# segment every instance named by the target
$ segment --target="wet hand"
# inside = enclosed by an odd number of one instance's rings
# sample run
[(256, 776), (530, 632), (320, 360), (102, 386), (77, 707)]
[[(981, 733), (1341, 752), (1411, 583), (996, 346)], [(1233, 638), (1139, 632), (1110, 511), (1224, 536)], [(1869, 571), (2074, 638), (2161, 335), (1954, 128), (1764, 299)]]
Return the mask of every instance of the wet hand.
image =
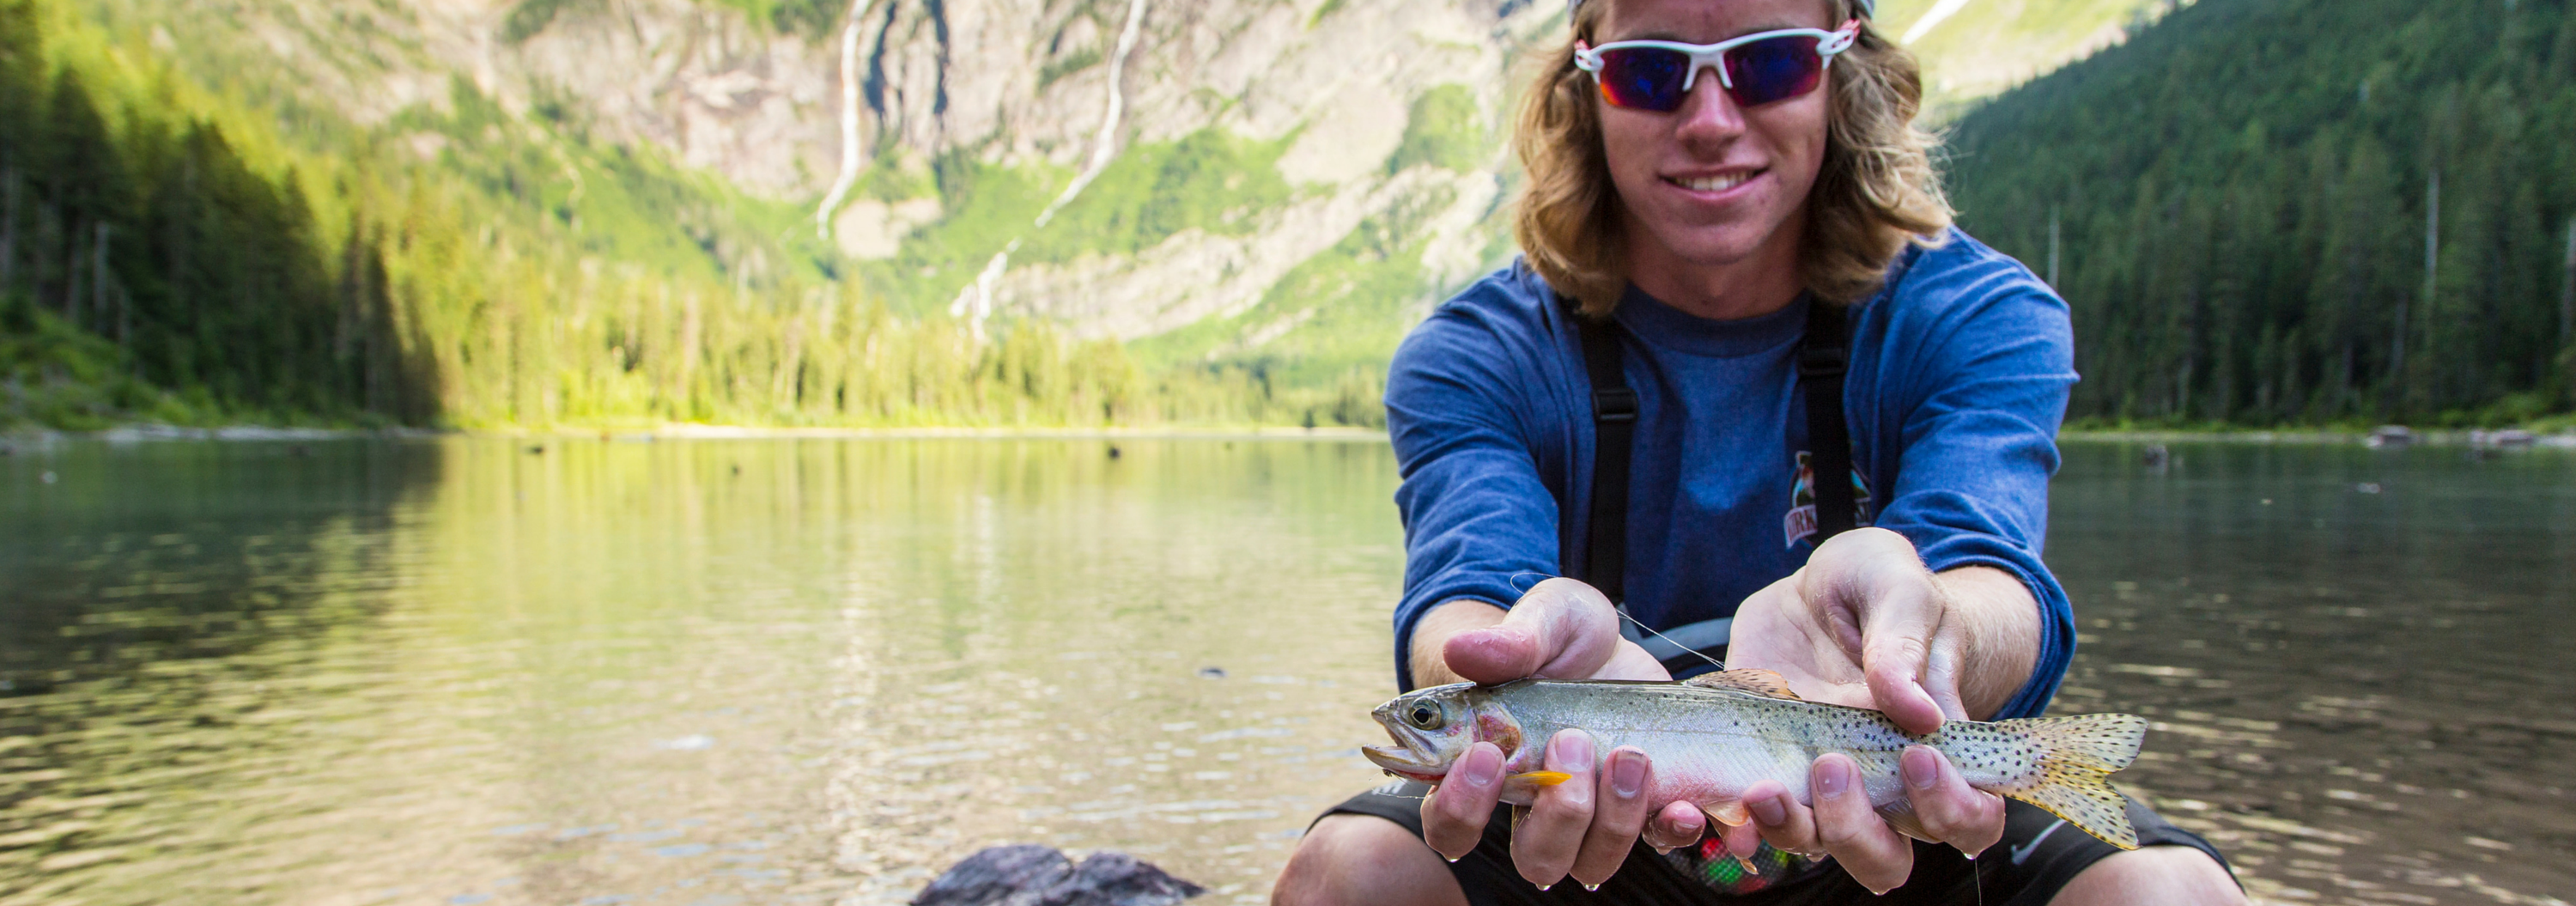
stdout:
[[(1863, 886), (1880, 895), (1904, 883), (1912, 872), (1913, 846), (1877, 813), (1861, 783), (1858, 765), (1847, 755), (1833, 753), (1819, 757), (1810, 769), (1807, 805), (1777, 781), (1761, 781), (1746, 790), (1744, 801), (1753, 821), (1723, 831), (1729, 852), (1750, 855), (1762, 841), (1780, 850), (1817, 857), (1830, 855)], [(1911, 746), (1900, 756), (1900, 772), (1913, 814), (1928, 835), (1974, 858), (1999, 840), (2004, 828), (2004, 802), (2000, 797), (1971, 788), (1948, 759), (1927, 746)]]
[[(1513, 833), (1513, 863), (1531, 883), (1547, 888), (1569, 877), (1585, 885), (1599, 885), (1614, 873), (1640, 838), (1661, 849), (1696, 843), (1707, 824), (1697, 807), (1678, 801), (1654, 809), (1644, 794), (1651, 788), (1652, 768), (1644, 752), (1626, 746), (1601, 756), (1588, 733), (1566, 731), (1545, 742), (1544, 769), (1568, 774), (1566, 782), (1539, 788), (1527, 819)], [(1440, 647), (1445, 668), (1466, 680), (1493, 685), (1524, 678), (1666, 680), (1671, 677), (1653, 657), (1621, 635), (1616, 609), (1596, 590), (1578, 581), (1558, 578), (1535, 585), (1495, 624), (1451, 634)], [(1479, 742), (1454, 765), (1447, 779), (1423, 801), (1424, 840), (1452, 861), (1474, 850), (1497, 806), (1505, 783), (1505, 753), (1491, 743)]]
[(1440, 648), (1446, 668), (1465, 680), (1490, 685), (1531, 677), (1571, 679), (1670, 680), (1670, 675), (1654, 658), (1621, 634), (1620, 619), (1613, 605), (1601, 593), (1580, 581), (1554, 577), (1531, 588), (1494, 625), (1461, 631), (1449, 636)]
[(1950, 617), (1949, 595), (1903, 536), (1881, 529), (1861, 529), (1840, 534), (1820, 546), (1803, 569), (1748, 598), (1736, 615), (1729, 652), (1729, 667), (1774, 669), (1804, 698), (1882, 711), (1909, 733), (1932, 733), (1946, 719), (1968, 718), (1959, 690), (1965, 632)]
[[(1618, 870), (1640, 838), (1660, 849), (1692, 844), (1702, 836), (1707, 821), (1699, 809), (1683, 801), (1652, 810), (1645, 794), (1651, 787), (1653, 769), (1646, 754), (1632, 747), (1620, 747), (1598, 758), (1593, 738), (1585, 731), (1568, 729), (1547, 741), (1543, 769), (1570, 775), (1564, 782), (1540, 788), (1526, 818), (1511, 830), (1511, 851), (1515, 868), (1538, 888), (1549, 888), (1569, 877), (1588, 888), (1600, 885)], [(1454, 861), (1476, 848), (1506, 784), (1503, 752), (1491, 743), (1479, 742), (1454, 766), (1448, 778), (1423, 801), (1424, 841), (1444, 857)]]
[[(1967, 650), (1971, 620), (1958, 618), (1949, 589), (1923, 565), (1909, 541), (1891, 531), (1863, 529), (1839, 535), (1820, 546), (1804, 569), (1746, 600), (1735, 623), (1729, 666), (1776, 670), (1805, 698), (1882, 711), (1909, 733), (1930, 733), (1948, 719), (1969, 718), (1960, 687), (1974, 659)], [(1729, 851), (1750, 854), (1757, 839), (1791, 852), (1832, 856), (1863, 885), (1881, 893), (1902, 883), (1912, 870), (1912, 846), (1872, 809), (1852, 758), (1828, 753), (1812, 765), (1805, 804), (1776, 781), (1757, 782), (1744, 796), (1753, 823), (1725, 831)], [(1948, 760), (1927, 747), (1911, 747), (1900, 760), (1908, 800), (1928, 836), (1973, 855), (1992, 845), (2003, 833), (2003, 799), (1969, 787)], [(2006, 657), (1983, 667), (1999, 674), (1983, 687), (2017, 686), (2030, 671), (2025, 660)], [(1998, 598), (1996, 610), (2036, 609), (2025, 596), (2017, 602)]]

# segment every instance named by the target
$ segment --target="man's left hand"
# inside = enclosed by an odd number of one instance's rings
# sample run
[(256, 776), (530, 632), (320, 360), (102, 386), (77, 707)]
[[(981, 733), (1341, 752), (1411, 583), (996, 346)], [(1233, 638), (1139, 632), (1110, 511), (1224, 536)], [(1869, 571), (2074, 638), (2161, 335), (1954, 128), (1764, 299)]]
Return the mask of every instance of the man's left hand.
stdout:
[[(1819, 547), (1805, 568), (1747, 599), (1734, 621), (1728, 667), (1776, 670), (1805, 699), (1880, 710), (1910, 734), (1932, 733), (1945, 720), (1989, 716), (2026, 682), (2036, 662), (2041, 633), (2036, 601), (2016, 576), (1990, 567), (1968, 567), (1933, 575), (1904, 536), (1877, 528), (1839, 534)], [(1754, 823), (1724, 830), (1730, 852), (1750, 854), (1758, 838), (1782, 850), (1833, 857), (1865, 887), (1882, 893), (1901, 884), (1911, 873), (1912, 846), (1873, 810), (1853, 759), (1828, 753), (1810, 768), (1808, 805), (1777, 782), (1761, 781), (1744, 792)], [(1899, 761), (1914, 813), (1928, 834), (1973, 856), (2000, 839), (2005, 821), (2002, 798), (1969, 787), (1953, 764), (1930, 747), (1916, 746)]]

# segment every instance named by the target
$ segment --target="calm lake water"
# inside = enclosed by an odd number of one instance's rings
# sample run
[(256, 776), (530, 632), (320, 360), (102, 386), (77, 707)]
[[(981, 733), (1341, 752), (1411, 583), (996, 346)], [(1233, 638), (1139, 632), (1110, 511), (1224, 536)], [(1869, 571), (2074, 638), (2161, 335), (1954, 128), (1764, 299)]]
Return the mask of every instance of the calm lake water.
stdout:
[[(1364, 715), (1390, 692), (1387, 615), (1402, 569), (1392, 459), (1382, 442), (1172, 440), (546, 441), (445, 440), (21, 445), (0, 461), (0, 904), (705, 904), (900, 902), (951, 861), (986, 845), (1026, 841), (1133, 852), (1215, 889), (1203, 902), (1255, 902), (1316, 810), (1381, 778), (1354, 750), (1384, 737)], [(2473, 461), (2456, 447), (2377, 452), (2342, 446), (2178, 445), (2165, 467), (2144, 467), (2134, 445), (2070, 444), (2048, 553), (2077, 600), (2083, 648), (2057, 710), (2132, 710), (2158, 722), (2126, 785), (2227, 847), (2263, 899), (2331, 903), (2557, 903), (2576, 895), (2576, 683), (2565, 651), (2576, 638), (2576, 455), (2538, 450)]]

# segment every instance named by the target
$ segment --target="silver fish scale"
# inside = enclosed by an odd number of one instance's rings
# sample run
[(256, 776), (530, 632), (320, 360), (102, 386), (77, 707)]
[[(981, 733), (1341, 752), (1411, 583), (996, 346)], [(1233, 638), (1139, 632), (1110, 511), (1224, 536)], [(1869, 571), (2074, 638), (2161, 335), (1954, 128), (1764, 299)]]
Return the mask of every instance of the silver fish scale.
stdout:
[(1539, 748), (1560, 729), (1577, 728), (1592, 734), (1601, 753), (1624, 744), (1645, 751), (1654, 759), (1657, 792), (1700, 801), (1711, 795), (1727, 800), (1761, 779), (1778, 780), (1802, 801), (1808, 798), (1807, 772), (1815, 757), (1828, 752), (1848, 753), (1860, 766), (1863, 786), (1873, 804), (1888, 805), (1904, 798), (1897, 765), (1905, 747), (1924, 744), (1948, 755), (1971, 785), (1990, 788), (2032, 775), (2039, 754), (2029, 741), (2006, 727), (1967, 721), (1949, 721), (1940, 731), (1918, 738), (1906, 734), (1878, 712), (1837, 705), (1670, 683), (1570, 682), (1528, 680), (1468, 692), (1471, 702), (1509, 714), (1532, 749), (1513, 762), (1515, 771), (1540, 768)]

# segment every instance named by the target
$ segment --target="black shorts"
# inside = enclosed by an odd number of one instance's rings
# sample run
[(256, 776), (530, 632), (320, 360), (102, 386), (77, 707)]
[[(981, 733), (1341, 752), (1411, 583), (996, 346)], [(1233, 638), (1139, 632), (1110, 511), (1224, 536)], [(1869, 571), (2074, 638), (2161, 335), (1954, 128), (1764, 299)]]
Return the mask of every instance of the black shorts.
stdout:
[[(1471, 904), (1786, 904), (1884, 903), (1889, 904), (1985, 903), (1994, 906), (2041, 906), (2094, 861), (2120, 851), (2032, 805), (2007, 799), (2006, 830), (2001, 840), (1978, 860), (1967, 860), (1954, 848), (1915, 841), (1914, 872), (1905, 884), (1879, 899), (1829, 862), (1813, 863), (1765, 848), (1749, 861), (1715, 854), (1715, 839), (1663, 855), (1640, 843), (1619, 871), (1594, 893), (1568, 880), (1545, 892), (1521, 877), (1512, 865), (1509, 849), (1510, 807), (1498, 807), (1477, 848), (1450, 866)], [(1419, 837), (1422, 831), (1420, 808), (1427, 785), (1397, 780), (1347, 800), (1325, 813), (1371, 815), (1395, 822)], [(2126, 809), (2142, 846), (2179, 845), (2199, 849), (2226, 866), (2226, 861), (2206, 839), (2176, 827), (2131, 798)]]

